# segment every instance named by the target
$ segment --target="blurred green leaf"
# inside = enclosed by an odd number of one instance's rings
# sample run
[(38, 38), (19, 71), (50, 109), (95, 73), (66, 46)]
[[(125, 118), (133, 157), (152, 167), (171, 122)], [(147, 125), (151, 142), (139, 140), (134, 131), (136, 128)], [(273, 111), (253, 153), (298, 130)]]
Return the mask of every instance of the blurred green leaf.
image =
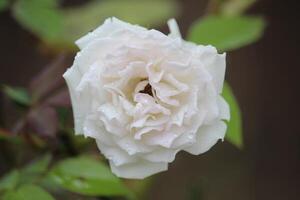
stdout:
[(36, 160), (27, 165), (23, 170), (23, 172), (28, 173), (44, 173), (47, 169), (49, 165), (51, 160), (51, 155), (49, 154), (44, 155), (43, 157)]
[(8, 4), (8, 0), (0, 0), (0, 12), (7, 8)]
[(12, 87), (4, 85), (3, 88), (3, 92), (11, 99), (17, 103), (18, 103), (22, 105), (26, 105), (26, 106), (30, 105), (31, 101), (30, 97), (26, 89), (25, 88), (17, 87)]
[(93, 1), (81, 7), (76, 8), (68, 9), (64, 12), (64, 21), (65, 31), (62, 36), (68, 43), (73, 44), (75, 40), (79, 39), (79, 38), (97, 27), (108, 17), (114, 16), (128, 22), (136, 24), (143, 25), (151, 27), (151, 26), (159, 24), (166, 21), (170, 17), (175, 16), (178, 10), (177, 5), (174, 1), (167, 0), (163, 1), (159, 0), (146, 1), (134, 0), (106, 0), (102, 1)]
[(239, 148), (242, 148), (243, 144), (242, 127), (241, 113), (240, 111), (239, 106), (230, 86), (226, 83), (224, 83), (223, 92), (222, 94), (225, 100), (226, 100), (230, 107), (230, 112), (231, 118), (229, 122), (227, 123), (228, 127), (227, 126), (227, 131), (225, 139), (226, 139), (233, 144)]
[(236, 49), (245, 46), (254, 42), (258, 40), (262, 36), (265, 25), (264, 20), (260, 17), (241, 16), (237, 17), (213, 16), (208, 16), (196, 22), (191, 28), (188, 35), (188, 40), (199, 44), (208, 45), (213, 45), (218, 49), (222, 51), (227, 51)]
[(178, 13), (178, 7), (176, 2), (171, 0), (154, 0), (150, 1), (130, 0), (94, 0), (81, 6), (63, 9), (59, 9), (57, 5), (57, 0), (18, 0), (13, 7), (13, 13), (17, 21), (27, 29), (35, 34), (48, 44), (53, 46), (59, 49), (63, 48), (71, 50), (75, 49), (74, 41), (100, 25), (108, 17), (116, 16), (123, 20), (133, 23), (149, 26), (157, 25), (167, 20), (168, 18), (173, 17)]
[(32, 32), (38, 36), (43, 40), (47, 42), (54, 42), (61, 33), (63, 29), (62, 22), (62, 15), (61, 11), (57, 7), (57, 0), (19, 0), (15, 2), (12, 10), (14, 16), (19, 23), (25, 28)]
[(121, 182), (117, 177), (113, 175), (109, 169), (101, 162), (88, 157), (79, 157), (77, 158), (72, 158), (62, 161), (55, 166), (50, 172), (49, 177), (56, 183), (62, 187), (73, 192), (91, 196), (126, 196), (130, 194), (128, 190)]
[(9, 190), (14, 189), (17, 185), (24, 184), (31, 184), (38, 180), (46, 171), (50, 163), (51, 159), (51, 155), (48, 154), (38, 159), (25, 166), (25, 167), (19, 170), (13, 170), (6, 175), (1, 179), (0, 180), (0, 191), (3, 190)]
[(21, 173), (17, 170), (14, 170), (12, 171), (7, 174), (2, 178), (0, 180), (0, 191), (9, 190), (10, 190), (14, 189), (17, 185), (19, 180), (20, 174)]
[(16, 200), (15, 197), (15, 191), (11, 191), (11, 190), (6, 192), (2, 195), (4, 196), (0, 196), (3, 200)]
[(4, 195), (4, 196), (3, 200), (54, 200), (54, 199), (50, 194), (40, 187), (35, 185), (22, 185), (18, 190), (14, 192), (10, 192)]
[(21, 170), (20, 182), (23, 183), (32, 183), (39, 178), (43, 174), (46, 172), (51, 160), (51, 156), (50, 154), (46, 154), (46, 155), (32, 162), (26, 166)]
[(221, 14), (229, 16), (232, 16), (242, 14), (242, 13), (256, 2), (256, 0), (226, 0), (221, 3)]

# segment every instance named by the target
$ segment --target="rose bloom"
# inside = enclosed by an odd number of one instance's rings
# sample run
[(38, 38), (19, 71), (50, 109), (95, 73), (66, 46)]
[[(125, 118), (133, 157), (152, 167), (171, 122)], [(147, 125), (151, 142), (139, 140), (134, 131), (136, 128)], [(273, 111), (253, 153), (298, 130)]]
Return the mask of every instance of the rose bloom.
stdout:
[(112, 172), (120, 177), (141, 179), (156, 173), (167, 170), (168, 164), (174, 160), (177, 153), (181, 150), (197, 155), (205, 152), (211, 148), (219, 139), (223, 139), (226, 131), (226, 125), (223, 120), (229, 120), (229, 106), (220, 95), (223, 86), (225, 70), (225, 54), (218, 54), (216, 48), (209, 46), (198, 45), (182, 40), (175, 20), (169, 20), (170, 34), (166, 35), (156, 30), (151, 30), (124, 22), (114, 18), (108, 18), (101, 26), (75, 42), (80, 49), (75, 58), (73, 66), (66, 71), (64, 75), (70, 92), (74, 116), (76, 134), (81, 134), (95, 139), (99, 149), (109, 161)]

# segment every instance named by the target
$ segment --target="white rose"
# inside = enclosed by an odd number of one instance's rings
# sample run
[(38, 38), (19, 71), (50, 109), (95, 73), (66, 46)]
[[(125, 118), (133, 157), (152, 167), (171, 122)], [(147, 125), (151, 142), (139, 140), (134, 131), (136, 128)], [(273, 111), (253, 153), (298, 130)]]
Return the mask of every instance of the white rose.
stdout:
[(196, 155), (203, 153), (210, 149), (219, 139), (223, 139), (226, 131), (226, 124), (222, 121), (229, 119), (229, 106), (220, 95), (223, 85), (225, 70), (225, 54), (218, 54), (214, 47), (198, 45), (184, 41), (181, 37), (175, 20), (168, 21), (172, 33), (168, 36), (156, 30), (148, 30), (140, 26), (132, 25), (114, 18), (109, 18), (100, 27), (75, 42), (81, 50), (77, 54), (73, 65), (64, 75), (70, 91), (75, 121), (75, 132), (95, 139), (99, 148), (108, 160), (113, 173), (120, 177), (140, 179), (168, 169), (168, 163), (173, 161), (177, 152), (183, 150)]

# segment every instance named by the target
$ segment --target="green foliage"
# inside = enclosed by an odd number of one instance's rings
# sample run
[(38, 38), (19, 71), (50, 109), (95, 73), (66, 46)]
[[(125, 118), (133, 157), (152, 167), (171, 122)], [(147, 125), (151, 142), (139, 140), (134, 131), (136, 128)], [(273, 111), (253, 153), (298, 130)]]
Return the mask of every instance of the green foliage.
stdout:
[(0, 191), (10, 190), (14, 189), (17, 185), (19, 180), (20, 174), (21, 173), (17, 170), (14, 170), (12, 171), (4, 176), (4, 177), (0, 179)]
[(13, 7), (13, 14), (17, 21), (25, 28), (32, 32), (38, 36), (43, 40), (47, 42), (54, 42), (62, 32), (63, 28), (62, 23), (62, 15), (61, 11), (57, 7), (57, 0), (17, 0)]
[(8, 4), (8, 0), (0, 0), (0, 12), (7, 8)]
[[(18, 200), (21, 198), (25, 198), (21, 200), (27, 200), (29, 192), (30, 191), (36, 190), (37, 193), (32, 193), (33, 195), (32, 199), (48, 199), (51, 197), (40, 188), (32, 185), (34, 184), (38, 184), (49, 189), (57, 190), (61, 188), (77, 193), (89, 196), (124, 196), (131, 199), (134, 199), (133, 192), (129, 191), (116, 176), (113, 175), (108, 167), (101, 162), (88, 157), (82, 157), (66, 159), (60, 162), (52, 168), (49, 173), (48, 168), (51, 160), (51, 156), (47, 154), (41, 158), (34, 161), (22, 168), (18, 170), (15, 169), (0, 179), (0, 191), (3, 195), (0, 198), (6, 200)], [(28, 185), (31, 187), (27, 188), (23, 185)], [(134, 188), (137, 190), (142, 188)]]
[(30, 185), (24, 185), (22, 186), (14, 192), (10, 191), (4, 195), (3, 200), (54, 200), (54, 198), (48, 193), (45, 190), (38, 186), (29, 184)]
[(23, 168), (18, 170), (16, 169), (13, 170), (0, 179), (0, 191), (13, 190), (19, 185), (26, 184), (31, 184), (38, 180), (46, 171), (48, 167), (49, 163), (50, 165), (51, 156), (47, 154), (43, 157), (27, 165)]
[(194, 24), (189, 31), (188, 40), (199, 44), (208, 45), (213, 45), (218, 49), (222, 51), (227, 51), (236, 49), (252, 43), (258, 40), (262, 36), (265, 25), (265, 23), (263, 19), (259, 17), (241, 16), (234, 17), (216, 16), (209, 16), (204, 18), (203, 18), (195, 23)]
[(1, 198), (1, 199), (6, 200), (41, 200), (39, 199), (48, 200), (53, 200), (53, 197), (41, 188), (32, 184), (39, 181), (46, 172), (51, 160), (51, 156), (47, 154), (41, 158), (25, 166), (24, 168), (17, 170), (16, 169), (10, 172), (2, 178), (0, 180), (0, 191), (5, 192)]
[(105, 1), (94, 1), (79, 8), (68, 9), (64, 13), (64, 26), (66, 27), (63, 36), (66, 42), (73, 44), (75, 40), (84, 35), (88, 32), (92, 30), (101, 24), (107, 17), (114, 16), (126, 21), (132, 23), (149, 26), (155, 25), (168, 19), (168, 17), (175, 15), (177, 9), (176, 4), (172, 1), (163, 1), (155, 0), (151, 1), (129, 0), (107, 0)]
[(22, 169), (21, 170), (20, 183), (32, 183), (34, 182), (44, 174), (45, 174), (50, 163), (51, 159), (51, 155), (47, 154), (41, 158), (34, 161), (26, 166)]
[(130, 193), (117, 177), (113, 175), (109, 169), (101, 162), (91, 158), (87, 157), (80, 157), (76, 158), (72, 158), (64, 160), (57, 164), (51, 171), (49, 176), (55, 183), (59, 185), (63, 188), (69, 190), (73, 192), (91, 196), (128, 196)]
[(24, 88), (16, 87), (12, 87), (4, 85), (2, 89), (3, 91), (10, 99), (19, 104), (28, 106), (29, 104), (30, 106), (31, 101), (30, 97), (26, 89)]
[(63, 9), (59, 9), (57, 5), (57, 0), (18, 0), (13, 7), (13, 12), (17, 21), (27, 29), (35, 34), (48, 44), (58, 48), (70, 49), (70, 50), (75, 48), (74, 41), (78, 39), (101, 24), (107, 17), (115, 16), (132, 23), (136, 23), (142, 25), (151, 26), (159, 24), (166, 21), (170, 17), (172, 17), (177, 14), (178, 8), (175, 1), (169, 0), (160, 1), (162, 0), (143, 1), (137, 0), (102, 0), (104, 1), (95, 0), (78, 7)]
[(51, 155), (49, 154), (47, 154), (41, 158), (36, 160), (37, 161), (34, 161), (26, 166), (23, 170), (23, 172), (32, 174), (35, 173), (40, 173), (38, 174), (46, 172), (47, 169), (49, 165), (51, 160)]
[(227, 83), (225, 83), (223, 88), (223, 92), (222, 94), (225, 100), (226, 100), (230, 107), (230, 112), (231, 118), (229, 122), (227, 123), (228, 127), (227, 128), (226, 139), (233, 144), (239, 148), (242, 148), (243, 144), (242, 131), (242, 122), (240, 109), (236, 99), (230, 87)]

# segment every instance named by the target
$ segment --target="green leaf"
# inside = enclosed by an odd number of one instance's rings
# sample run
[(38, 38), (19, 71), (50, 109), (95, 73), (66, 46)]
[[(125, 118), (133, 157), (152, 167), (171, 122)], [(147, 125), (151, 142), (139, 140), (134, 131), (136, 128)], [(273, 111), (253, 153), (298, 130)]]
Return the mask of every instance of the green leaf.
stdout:
[[(40, 178), (43, 173), (45, 173), (51, 160), (51, 156), (48, 154), (43, 157), (42, 158), (32, 162), (23, 168), (19, 170), (13, 170), (6, 175), (1, 179), (0, 180), (0, 191), (11, 190), (15, 189), (18, 185), (25, 184), (31, 184), (33, 183)], [(10, 195), (11, 196), (8, 192), (7, 195), (7, 199)]]
[(18, 0), (13, 7), (13, 14), (17, 21), (27, 29), (35, 34), (45, 42), (50, 45), (59, 49), (63, 48), (71, 50), (75, 49), (74, 41), (100, 25), (107, 17), (116, 16), (123, 20), (142, 25), (152, 26), (157, 25), (176, 15), (178, 11), (178, 7), (176, 2), (171, 0), (154, 0), (150, 1), (130, 0), (94, 0), (81, 6), (63, 9), (57, 7), (57, 0)]
[(14, 189), (17, 185), (19, 180), (20, 174), (21, 173), (17, 170), (14, 170), (12, 171), (7, 174), (2, 178), (1, 177), (0, 184), (0, 191), (6, 190), (10, 190)]
[(41, 158), (34, 161), (26, 166), (23, 170), (23, 172), (28, 173), (44, 173), (47, 169), (48, 165), (49, 166), (51, 159), (51, 155), (49, 154), (44, 155), (42, 158)]
[(213, 45), (218, 49), (222, 51), (227, 51), (236, 49), (245, 46), (254, 42), (258, 40), (262, 36), (265, 25), (265, 23), (263, 19), (259, 17), (242, 16), (236, 17), (214, 16), (208, 16), (196, 22), (191, 28), (188, 35), (188, 40), (199, 44), (208, 45)]
[(93, 1), (84, 5), (80, 7), (67, 9), (64, 12), (64, 32), (61, 36), (65, 43), (70, 44), (74, 46), (74, 41), (78, 39), (90, 31), (98, 27), (108, 17), (114, 16), (128, 22), (136, 24), (148, 26), (152, 26), (160, 24), (166, 21), (170, 17), (176, 15), (177, 11), (177, 4), (173, 1), (167, 0), (163, 1), (157, 0), (148, 1), (132, 0), (105, 0), (103, 1)]
[(8, 4), (8, 0), (0, 0), (0, 12), (7, 8)]
[(5, 86), (4, 84), (3, 88), (3, 92), (11, 99), (17, 103), (21, 104), (22, 105), (26, 105), (26, 106), (30, 105), (31, 101), (30, 97), (26, 89), (24, 88), (19, 87), (15, 87)]
[(225, 138), (226, 139), (233, 144), (239, 148), (242, 148), (243, 144), (242, 131), (242, 126), (241, 113), (236, 99), (230, 87), (227, 83), (224, 83), (223, 92), (222, 94), (225, 100), (226, 100), (230, 107), (230, 112), (231, 118), (229, 122), (227, 123), (228, 127), (227, 128), (227, 132)]
[(113, 175), (109, 169), (101, 162), (88, 157), (80, 157), (76, 158), (72, 158), (62, 161), (55, 166), (51, 171), (49, 175), (52, 180), (57, 184), (64, 188), (73, 192), (91, 196), (119, 196), (123, 195), (128, 196), (130, 193), (117, 177)]
[(27, 29), (32, 32), (38, 36), (43, 40), (47, 42), (52, 42), (56, 40), (61, 33), (63, 29), (62, 22), (62, 15), (60, 11), (57, 7), (57, 0), (18, 0), (14, 5), (12, 10), (14, 16), (19, 23)]
[(40, 187), (35, 185), (22, 185), (18, 190), (14, 192), (10, 192), (4, 195), (4, 200), (54, 200), (54, 199), (50, 194)]
[(2, 197), (3, 200), (16, 200), (15, 197), (15, 191), (8, 190), (10, 191), (5, 192), (3, 196)]
[(256, 0), (226, 0), (222, 3), (221, 4), (221, 14), (229, 16), (232, 16), (242, 14), (242, 13), (256, 2)]
[(32, 183), (36, 181), (39, 177), (46, 172), (51, 160), (51, 156), (49, 153), (41, 158), (34, 161), (29, 164), (22, 169), (21, 170), (20, 182), (21, 184), (26, 183)]

